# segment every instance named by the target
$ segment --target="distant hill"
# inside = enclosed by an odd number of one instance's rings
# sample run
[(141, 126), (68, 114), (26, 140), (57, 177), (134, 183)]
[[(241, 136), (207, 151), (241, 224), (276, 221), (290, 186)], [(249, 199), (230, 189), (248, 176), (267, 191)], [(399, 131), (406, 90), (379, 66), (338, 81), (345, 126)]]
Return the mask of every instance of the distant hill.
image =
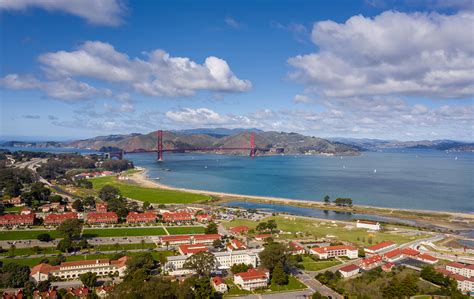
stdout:
[(254, 128), (249, 129), (241, 128), (230, 129), (224, 128), (199, 128), (195, 129), (175, 130), (172, 132), (191, 135), (196, 134), (204, 134), (219, 138), (221, 137), (233, 135), (244, 132), (252, 132), (259, 133), (264, 131)]
[(409, 141), (388, 140), (370, 139), (342, 138), (327, 138), (334, 142), (339, 142), (353, 146), (361, 150), (366, 150), (371, 151), (389, 149), (424, 149), (441, 150), (463, 152), (474, 152), (474, 143), (449, 140), (431, 140)]
[[(227, 148), (250, 147), (250, 136), (251, 132), (255, 132), (255, 141), (256, 147), (264, 150), (258, 152), (257, 155), (292, 154), (320, 154), (343, 155), (356, 155), (360, 152), (354, 147), (320, 138), (307, 136), (295, 133), (273, 132), (265, 132), (258, 130), (247, 130), (224, 136), (234, 131), (225, 129), (214, 130), (210, 130), (198, 129), (198, 133), (173, 131), (163, 131), (163, 140), (164, 148), (169, 149), (202, 148)], [(153, 150), (157, 148), (156, 141), (157, 143), (156, 131), (146, 134), (115, 135), (105, 136), (100, 136), (88, 139), (79, 140), (63, 144), (63, 146), (82, 148), (88, 148), (98, 150), (106, 148), (118, 148), (128, 151)], [(236, 150), (231, 152), (225, 152), (232, 154), (249, 154), (245, 151)]]

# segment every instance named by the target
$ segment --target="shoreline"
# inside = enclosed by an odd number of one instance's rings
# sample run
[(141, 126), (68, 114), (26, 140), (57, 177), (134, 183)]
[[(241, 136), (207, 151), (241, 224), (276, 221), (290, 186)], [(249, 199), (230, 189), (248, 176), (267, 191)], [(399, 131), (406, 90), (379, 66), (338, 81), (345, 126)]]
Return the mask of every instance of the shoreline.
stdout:
[(225, 202), (234, 201), (241, 201), (288, 205), (325, 210), (329, 210), (383, 216), (401, 219), (417, 220), (423, 222), (429, 221), (438, 224), (442, 224), (443, 228), (449, 223), (448, 227), (462, 227), (462, 229), (467, 229), (474, 224), (474, 213), (469, 213), (440, 211), (411, 209), (389, 208), (360, 205), (355, 205), (351, 207), (339, 207), (332, 205), (326, 205), (322, 202), (274, 197), (247, 195), (219, 192), (193, 189), (174, 187), (170, 186), (154, 181), (147, 176), (147, 169), (140, 167), (134, 167), (139, 171), (130, 175), (130, 180), (143, 187), (156, 188), (201, 194), (210, 196), (218, 199), (217, 205)]

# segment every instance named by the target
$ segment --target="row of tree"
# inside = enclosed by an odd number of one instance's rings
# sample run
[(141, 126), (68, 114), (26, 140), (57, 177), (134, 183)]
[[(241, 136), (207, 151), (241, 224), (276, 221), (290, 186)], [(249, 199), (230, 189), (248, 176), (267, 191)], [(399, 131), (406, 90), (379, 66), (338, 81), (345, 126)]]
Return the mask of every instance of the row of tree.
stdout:
[[(351, 207), (353, 204), (353, 202), (351, 198), (337, 198), (332, 202), (337, 206), (347, 206)], [(324, 203), (328, 205), (329, 204), (331, 203), (330, 197), (327, 194), (324, 198)]]

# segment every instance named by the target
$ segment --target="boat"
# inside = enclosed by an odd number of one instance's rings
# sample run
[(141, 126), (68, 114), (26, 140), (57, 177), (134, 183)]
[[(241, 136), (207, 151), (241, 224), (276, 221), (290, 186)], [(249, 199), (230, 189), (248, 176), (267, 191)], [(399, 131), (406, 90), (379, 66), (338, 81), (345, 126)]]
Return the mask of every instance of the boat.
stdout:
[(160, 177), (156, 177), (155, 180), (160, 180)]
[(377, 173), (377, 171), (378, 170), (374, 169), (374, 173)]

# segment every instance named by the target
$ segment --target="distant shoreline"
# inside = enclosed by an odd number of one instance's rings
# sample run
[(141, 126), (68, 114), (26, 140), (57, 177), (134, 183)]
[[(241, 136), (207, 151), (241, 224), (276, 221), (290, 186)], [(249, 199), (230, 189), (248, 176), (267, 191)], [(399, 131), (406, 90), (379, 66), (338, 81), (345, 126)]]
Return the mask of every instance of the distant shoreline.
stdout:
[[(322, 202), (274, 197), (247, 195), (184, 188), (173, 187), (154, 181), (147, 176), (147, 169), (140, 167), (134, 167), (140, 171), (131, 175), (131, 180), (141, 186), (151, 188), (157, 188), (194, 193), (211, 196), (219, 200), (216, 204), (222, 204), (222, 203), (236, 200), (272, 204), (279, 204), (318, 209), (367, 214), (403, 219), (407, 219), (430, 222), (437, 224), (443, 223), (443, 226), (458, 229), (463, 223), (468, 227), (462, 227), (465, 229), (474, 224), (474, 213), (451, 212), (427, 210), (390, 208), (376, 207), (361, 205), (355, 205), (351, 207), (339, 207), (332, 205), (326, 205)], [(459, 223), (453, 223), (454, 220)]]

